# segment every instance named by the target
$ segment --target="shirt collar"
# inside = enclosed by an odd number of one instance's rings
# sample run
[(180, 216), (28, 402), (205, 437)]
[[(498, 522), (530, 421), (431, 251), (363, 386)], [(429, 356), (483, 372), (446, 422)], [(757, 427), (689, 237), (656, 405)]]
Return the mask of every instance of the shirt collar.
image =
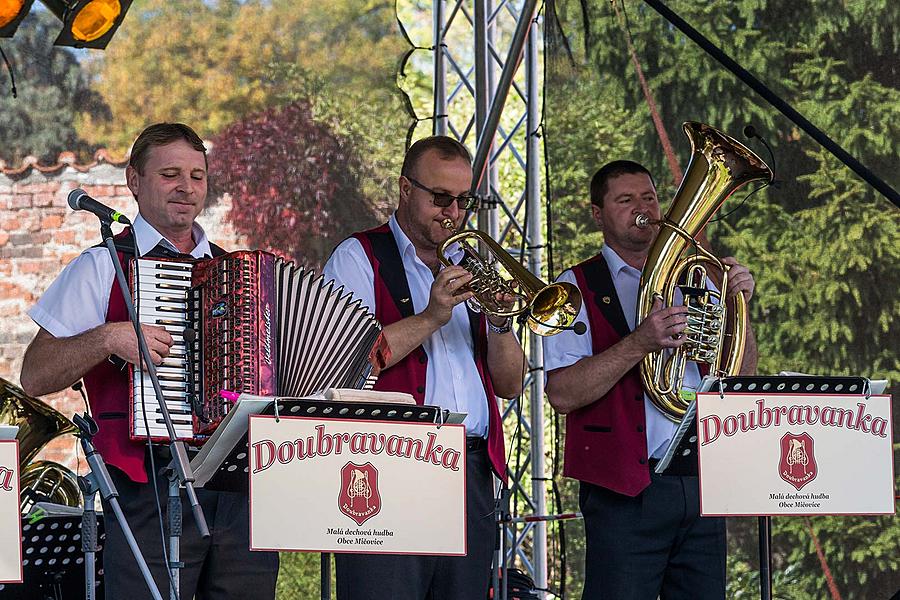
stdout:
[(604, 243), (601, 249), (601, 251), (606, 261), (612, 276), (615, 280), (621, 274), (623, 270), (630, 273), (640, 275), (641, 271), (629, 265), (610, 247)]
[[(133, 228), (136, 246), (142, 257), (161, 243), (170, 250), (180, 253), (173, 243), (167, 239), (139, 214), (133, 221)], [(195, 247), (191, 250), (190, 255), (195, 258), (211, 257), (212, 253), (208, 239), (204, 230), (198, 223), (194, 222), (192, 226), (192, 238), (195, 242)]]
[[(396, 212), (391, 215), (388, 224), (397, 242), (398, 249), (402, 257), (409, 255), (412, 258), (418, 258), (416, 251), (414, 246), (400, 226), (396, 218)], [(447, 248), (449, 254), (448, 258), (450, 258), (454, 263), (458, 263), (458, 259), (462, 258), (462, 251), (459, 244), (455, 242)]]

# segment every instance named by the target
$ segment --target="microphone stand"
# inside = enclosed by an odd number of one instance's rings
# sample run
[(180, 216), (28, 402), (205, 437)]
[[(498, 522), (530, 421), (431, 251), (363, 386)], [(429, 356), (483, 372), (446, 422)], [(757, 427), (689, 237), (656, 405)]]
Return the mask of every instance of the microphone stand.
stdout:
[(98, 430), (97, 424), (86, 412), (83, 417), (77, 414), (72, 418), (79, 431), (79, 437), (89, 468), (89, 474), (77, 478), (84, 500), (81, 531), (82, 539), (82, 549), (85, 555), (85, 570), (86, 600), (96, 600), (95, 568), (96, 552), (98, 551), (97, 518), (94, 508), (96, 495), (98, 491), (111, 508), (140, 569), (141, 573), (154, 600), (162, 600), (160, 593), (118, 502), (118, 493), (101, 456), (92, 445), (92, 439)]
[(171, 452), (169, 497), (170, 547), (170, 561), (167, 567), (171, 573), (171, 597), (177, 600), (179, 588), (178, 570), (184, 565), (178, 560), (179, 537), (181, 533), (181, 506), (178, 490), (179, 485), (184, 486), (200, 535), (206, 539), (210, 535), (202, 509), (193, 486), (194, 478), (188, 459), (184, 443), (176, 438), (175, 430), (159, 383), (158, 376), (132, 302), (122, 266), (115, 248), (111, 226), (111, 220), (101, 217), (101, 235), (115, 268), (116, 276), (137, 340), (144, 367), (151, 381), (167, 431), (170, 442), (169, 447)]

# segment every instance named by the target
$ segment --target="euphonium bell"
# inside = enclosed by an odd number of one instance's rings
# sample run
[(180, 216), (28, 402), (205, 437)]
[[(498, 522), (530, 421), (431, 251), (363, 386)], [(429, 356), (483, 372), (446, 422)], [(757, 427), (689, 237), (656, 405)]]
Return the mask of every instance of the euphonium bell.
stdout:
[(65, 417), (53, 408), (39, 400), (26, 395), (21, 389), (0, 378), (0, 424), (18, 426), (17, 439), (19, 443), (20, 465), (20, 509), (26, 514), (36, 499), (74, 507), (81, 506), (82, 499), (75, 474), (67, 468), (55, 462), (45, 460), (31, 461), (47, 443), (58, 436), (77, 432), (77, 428)]
[[(664, 350), (652, 353), (641, 361), (640, 370), (644, 388), (652, 403), (673, 421), (680, 421), (690, 403), (680, 395), (686, 363), (692, 361), (709, 365), (711, 375), (730, 376), (738, 374), (743, 358), (746, 335), (746, 301), (741, 293), (736, 295), (732, 310), (725, 310), (724, 293), (727, 288), (728, 267), (700, 246), (696, 238), (727, 198), (740, 187), (752, 181), (773, 178), (772, 170), (754, 153), (738, 141), (707, 125), (688, 121), (683, 128), (691, 143), (692, 155), (681, 184), (664, 219), (656, 223), (639, 214), (634, 223), (640, 228), (658, 224), (660, 229), (646, 259), (639, 286), (636, 323), (640, 323), (650, 312), (656, 299), (661, 297), (664, 307), (673, 305), (676, 290), (680, 291), (688, 311), (685, 343), (673, 352)], [(723, 272), (722, 293), (707, 289), (707, 263)]]
[[(459, 243), (465, 255), (459, 264), (474, 276), (466, 287), (475, 294), (469, 302), (470, 308), (497, 317), (510, 317), (525, 316), (529, 328), (538, 335), (545, 336), (553, 335), (570, 326), (578, 315), (582, 301), (581, 294), (577, 287), (565, 282), (546, 284), (530, 272), (486, 234), (476, 230), (457, 232), (453, 220), (447, 219), (441, 225), (453, 233), (437, 249), (437, 257), (446, 266), (452, 265), (446, 254), (447, 247), (455, 242)], [(491, 254), (483, 258), (467, 240), (472, 239), (481, 243)], [(516, 300), (512, 308), (507, 308), (496, 300), (498, 295), (513, 296)], [(497, 270), (499, 264), (508, 274), (510, 278), (504, 278)]]

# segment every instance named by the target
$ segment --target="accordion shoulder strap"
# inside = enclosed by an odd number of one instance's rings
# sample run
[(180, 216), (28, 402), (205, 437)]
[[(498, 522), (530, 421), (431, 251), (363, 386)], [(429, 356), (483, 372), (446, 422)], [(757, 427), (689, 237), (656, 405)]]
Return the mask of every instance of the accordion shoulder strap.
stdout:
[(387, 225), (358, 234), (368, 240), (369, 249), (364, 242), (363, 246), (373, 263), (373, 268), (378, 268), (378, 274), (387, 288), (401, 317), (406, 318), (414, 314), (409, 287), (402, 261), (394, 236)]

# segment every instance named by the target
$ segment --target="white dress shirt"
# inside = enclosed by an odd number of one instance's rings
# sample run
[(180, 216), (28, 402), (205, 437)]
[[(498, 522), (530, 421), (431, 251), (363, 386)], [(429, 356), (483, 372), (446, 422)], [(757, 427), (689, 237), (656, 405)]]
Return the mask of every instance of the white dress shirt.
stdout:
[[(606, 261), (628, 326), (631, 331), (635, 329), (636, 307), (641, 271), (630, 266), (611, 248), (605, 244), (601, 247), (601, 253)], [(581, 359), (592, 355), (592, 335), (589, 326), (587, 331), (580, 336), (568, 330), (553, 336), (543, 338), (545, 374), (559, 368), (570, 366)], [(652, 404), (646, 392), (644, 398), (646, 429), (649, 456), (654, 459), (662, 457), (676, 429), (677, 425)], [(699, 370), (695, 362), (687, 362), (682, 388), (696, 390), (700, 381)], [(572, 270), (565, 270), (556, 280), (578, 285)], [(577, 320), (589, 324), (586, 309), (582, 304)], [(680, 304), (679, 294), (676, 293), (675, 303)]]
[[(473, 358), (473, 343), (465, 302), (454, 306), (450, 321), (426, 339), (422, 345), (428, 357), (424, 404), (441, 406), (452, 411), (467, 413), (464, 423), (468, 435), (486, 437), (488, 429), (489, 417), (486, 394)], [(374, 272), (362, 246), (357, 239), (351, 237), (339, 244), (325, 265), (324, 272), (326, 279), (332, 279), (353, 293), (371, 311), (375, 313)], [(434, 276), (430, 268), (419, 259), (412, 243), (392, 215), (389, 221), (389, 227), (396, 240), (409, 286), (414, 314), (422, 313), (428, 305)], [(450, 260), (456, 263), (462, 258), (462, 251), (456, 243), (448, 248)]]
[[(87, 249), (69, 264), (52, 283), (33, 307), (28, 311), (28, 315), (41, 327), (55, 337), (70, 337), (102, 325), (106, 320), (110, 292), (115, 278), (115, 268), (105, 245)], [(161, 243), (176, 252), (180, 251), (139, 214), (132, 223), (137, 252), (141, 257)], [(196, 244), (190, 254), (196, 259), (212, 255), (207, 237), (201, 226), (194, 222), (191, 235)]]

